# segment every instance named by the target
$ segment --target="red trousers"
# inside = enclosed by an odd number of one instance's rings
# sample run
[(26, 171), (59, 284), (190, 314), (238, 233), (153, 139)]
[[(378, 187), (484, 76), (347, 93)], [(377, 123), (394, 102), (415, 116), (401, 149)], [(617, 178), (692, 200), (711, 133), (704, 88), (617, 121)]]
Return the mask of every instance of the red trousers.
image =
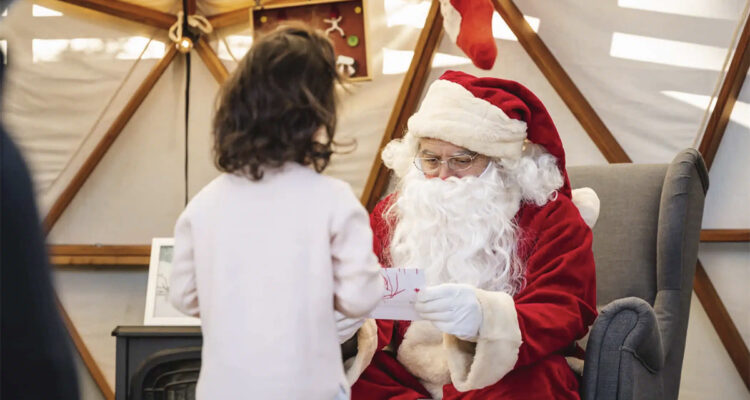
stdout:
[[(578, 381), (562, 356), (554, 355), (531, 365), (515, 369), (495, 384), (478, 390), (459, 392), (450, 384), (443, 386), (443, 400), (450, 400), (566, 400), (579, 400)], [(352, 400), (414, 400), (431, 398), (430, 394), (413, 375), (408, 372), (391, 354), (381, 350), (376, 352), (371, 363), (366, 369), (352, 388)]]

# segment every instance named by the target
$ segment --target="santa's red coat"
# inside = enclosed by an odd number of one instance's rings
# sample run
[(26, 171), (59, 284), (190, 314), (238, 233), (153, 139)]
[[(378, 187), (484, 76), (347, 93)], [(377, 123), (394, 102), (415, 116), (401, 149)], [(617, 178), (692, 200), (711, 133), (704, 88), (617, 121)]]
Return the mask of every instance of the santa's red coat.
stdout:
[[(419, 332), (435, 328), (425, 321), (412, 324), (406, 321), (377, 320), (377, 346), (374, 325), (370, 328), (371, 345), (366, 344), (367, 328), (360, 331), (360, 354), (354, 368), (360, 367), (360, 371), (348, 371), (350, 378), (362, 372), (352, 389), (352, 400), (392, 399), (405, 400), (439, 397), (442, 390), (443, 399), (578, 399), (578, 380), (563, 357), (576, 354), (574, 342), (584, 336), (597, 315), (595, 305), (595, 274), (591, 230), (582, 219), (578, 210), (569, 197), (561, 195), (541, 207), (524, 203), (515, 218), (520, 229), (519, 255), (525, 263), (526, 286), (508, 302), (517, 325), (510, 328), (520, 331), (520, 340), (516, 346), (510, 341), (495, 340), (487, 344), (480, 338), (477, 344), (462, 343), (451, 335), (443, 335), (435, 341), (434, 333), (426, 334)], [(371, 223), (374, 233), (374, 248), (384, 266), (388, 267), (388, 243), (392, 232), (381, 215), (393, 199), (389, 197), (379, 203), (371, 215)], [(503, 318), (485, 308), (483, 325), (493, 325), (492, 318)], [(431, 379), (435, 382), (445, 381), (445, 385), (429, 387), (425, 382)], [(502, 363), (512, 360), (506, 371), (502, 371)], [(492, 296), (505, 294), (479, 291)], [(405, 337), (410, 349), (405, 350)], [(366, 354), (368, 346), (374, 354)], [(493, 357), (497, 359), (497, 369), (493, 363)]]

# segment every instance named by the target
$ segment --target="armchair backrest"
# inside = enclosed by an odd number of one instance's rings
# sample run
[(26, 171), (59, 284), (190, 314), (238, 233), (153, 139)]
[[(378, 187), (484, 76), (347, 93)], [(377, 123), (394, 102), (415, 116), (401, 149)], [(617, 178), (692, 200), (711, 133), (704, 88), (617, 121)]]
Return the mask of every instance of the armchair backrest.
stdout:
[(600, 214), (593, 231), (593, 247), (597, 272), (597, 304), (604, 305), (615, 299), (633, 296), (641, 298), (653, 305), (656, 296), (657, 258), (656, 253), (660, 198), (667, 165), (614, 164), (602, 166), (569, 167), (568, 171), (573, 188), (590, 186), (599, 196), (601, 205)]

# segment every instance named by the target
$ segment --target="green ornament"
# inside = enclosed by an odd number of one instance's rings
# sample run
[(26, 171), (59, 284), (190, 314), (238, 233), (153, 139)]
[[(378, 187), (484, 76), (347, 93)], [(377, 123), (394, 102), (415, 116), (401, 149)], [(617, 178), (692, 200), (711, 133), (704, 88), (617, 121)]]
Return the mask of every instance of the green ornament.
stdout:
[(347, 38), (347, 42), (348, 46), (352, 47), (356, 47), (359, 43), (359, 38), (355, 35), (351, 35)]

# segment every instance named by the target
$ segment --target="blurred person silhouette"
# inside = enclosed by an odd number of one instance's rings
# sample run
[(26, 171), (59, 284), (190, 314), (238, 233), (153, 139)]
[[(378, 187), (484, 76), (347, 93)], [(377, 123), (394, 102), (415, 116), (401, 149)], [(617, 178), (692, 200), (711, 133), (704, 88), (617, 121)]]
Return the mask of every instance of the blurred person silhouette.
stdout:
[[(56, 306), (51, 276), (44, 239), (28, 169), (18, 149), (8, 135), (0, 118), (0, 358), (0, 399), (79, 399), (77, 374), (67, 335)], [(2, 93), (5, 66), (5, 54), (0, 53), (0, 97)], [(11, 1), (0, 1), (0, 11), (5, 10)]]

